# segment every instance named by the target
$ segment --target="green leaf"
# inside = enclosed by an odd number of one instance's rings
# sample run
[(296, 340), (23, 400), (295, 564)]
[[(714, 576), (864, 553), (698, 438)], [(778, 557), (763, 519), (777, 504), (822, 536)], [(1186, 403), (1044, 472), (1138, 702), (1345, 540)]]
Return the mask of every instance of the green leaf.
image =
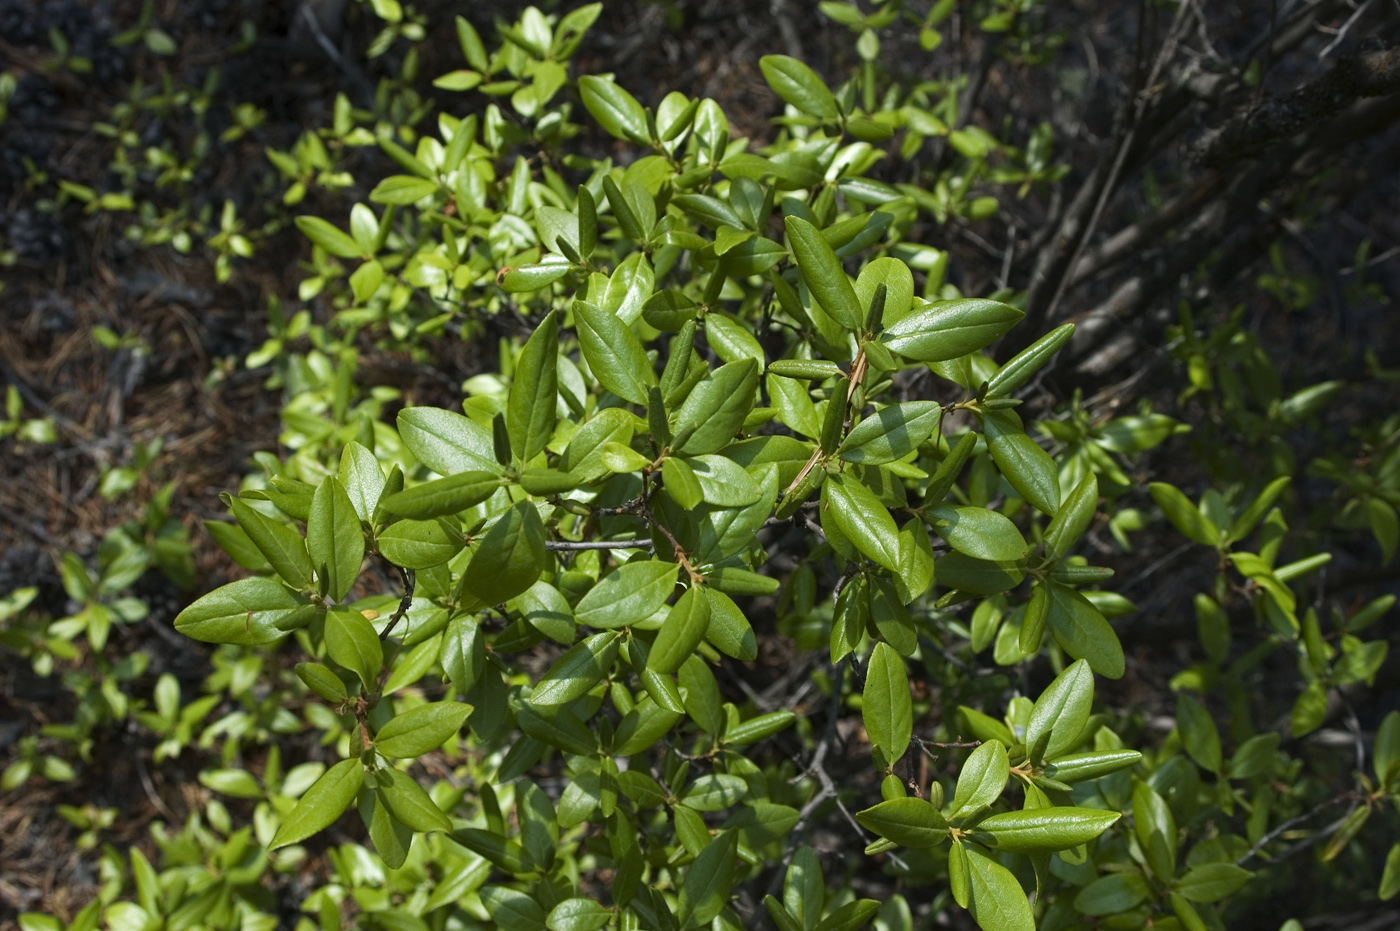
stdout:
[(282, 823), (272, 840), (270, 848), (275, 849), (304, 840), (334, 823), (355, 799), (363, 780), (363, 766), (357, 758), (340, 761), (329, 769), (308, 789)]
[(278, 624), (299, 613), (313, 608), (307, 599), (293, 592), (277, 581), (262, 576), (235, 581), (223, 586), (200, 598), (181, 612), (174, 621), (175, 628), (192, 639), (208, 642), (250, 646), (273, 642), (285, 634)]
[(886, 300), (882, 319), (886, 326), (904, 318), (911, 311), (914, 294), (914, 282), (912, 272), (904, 262), (892, 257), (881, 257), (873, 260), (862, 269), (854, 286), (860, 306), (869, 308), (872, 302), (876, 291), (881, 284), (886, 285)]
[(1145, 782), (1137, 782), (1134, 786), (1132, 796), (1132, 807), (1135, 833), (1147, 863), (1153, 874), (1162, 882), (1170, 882), (1175, 875), (1178, 839), (1175, 820), (1166, 801)]
[(1391, 777), (1391, 772), (1400, 762), (1400, 711), (1390, 711), (1383, 719), (1376, 732), (1373, 748), (1372, 759), (1374, 771), (1378, 782), (1384, 785)]
[[(733, 575), (743, 570), (711, 570), (703, 591), (710, 606), (710, 617), (705, 639), (724, 654), (748, 663), (758, 656), (757, 642), (752, 628), (744, 614), (729, 596), (715, 587), (717, 577), (722, 572), (732, 581)], [(749, 578), (743, 580), (745, 585), (734, 585), (731, 590), (744, 589), (742, 594), (757, 595), (771, 595), (776, 591), (779, 581), (754, 573), (745, 573)], [(763, 585), (757, 583), (762, 579)]]
[(609, 408), (601, 411), (587, 422), (571, 437), (559, 467), (583, 482), (594, 482), (608, 473), (605, 461), (607, 448), (613, 444), (626, 444), (632, 439), (634, 419), (625, 411), (618, 408)]
[(360, 612), (344, 608), (332, 608), (326, 614), (324, 637), (326, 648), (331, 658), (341, 666), (357, 674), (367, 690), (373, 689), (384, 661), (381, 643), (370, 621)]
[(987, 931), (1035, 931), (1034, 917), (1028, 900), (1018, 881), (1010, 871), (974, 846), (964, 845), (966, 852), (966, 866), (969, 883), (967, 908), (979, 927)]
[(1025, 433), (1019, 416), (1009, 410), (984, 411), (982, 417), (987, 443), (997, 468), (1022, 498), (1047, 515), (1055, 516), (1060, 508), (1061, 496), (1057, 469), (1049, 454)]
[(991, 741), (980, 744), (969, 756), (959, 775), (951, 807), (951, 817), (958, 817), (973, 813), (980, 808), (990, 806), (999, 798), (1009, 777), (1009, 761), (1006, 747), (999, 741)]
[(912, 704), (904, 658), (886, 642), (876, 643), (869, 660), (863, 694), (862, 715), (865, 728), (873, 746), (880, 750), (888, 767), (892, 767), (905, 754), (912, 732)]
[(1198, 903), (1208, 903), (1217, 901), (1239, 890), (1254, 874), (1232, 863), (1208, 863), (1194, 867), (1178, 880), (1175, 886), (1177, 892), (1190, 901)]
[(677, 918), (682, 929), (706, 925), (713, 920), (728, 903), (734, 880), (734, 862), (738, 852), (738, 834), (733, 830), (723, 832), (701, 851), (686, 873), (681, 885), (677, 908)]
[(681, 803), (697, 811), (704, 812), (720, 811), (740, 803), (748, 793), (748, 783), (744, 778), (730, 774), (712, 774), (695, 779), (680, 796)]
[(829, 516), (841, 533), (865, 556), (890, 571), (897, 571), (900, 550), (898, 530), (889, 511), (869, 488), (848, 474), (838, 474), (830, 477), (822, 486), (822, 503), (821, 520), (825, 527)]
[(386, 496), (381, 503), (383, 510), (402, 517), (424, 520), (455, 514), (484, 502), (505, 484), (498, 472), (472, 471), (460, 473), (432, 481)]
[(662, 478), (664, 487), (676, 504), (686, 511), (693, 511), (703, 503), (703, 492), (694, 472), (686, 462), (676, 457), (667, 457), (662, 464)]
[(299, 230), (314, 243), (334, 255), (343, 258), (361, 258), (365, 253), (355, 242), (353, 238), (323, 219), (313, 216), (302, 216), (296, 218), (295, 222)]
[(522, 461), (528, 462), (542, 451), (554, 431), (557, 414), (558, 325), (556, 313), (551, 311), (526, 343), (516, 363), (506, 411), (511, 446)]
[(390, 767), (385, 767), (376, 771), (376, 792), (379, 802), (400, 822), (415, 831), (425, 832), (436, 831), (446, 832), (452, 830), (452, 821), (437, 805), (423, 788), (411, 777)]
[(558, 658), (535, 687), (530, 696), (530, 704), (537, 707), (550, 707), (564, 704), (585, 694), (598, 684), (613, 664), (618, 651), (617, 632), (609, 630), (595, 634), (577, 643)]
[(688, 456), (686, 462), (700, 486), (703, 500), (707, 503), (722, 508), (745, 508), (759, 501), (763, 496), (762, 490), (753, 477), (741, 466), (726, 457), (710, 454)]
[(473, 556), (463, 575), (462, 588), (487, 606), (498, 604), (514, 597), (527, 590), (537, 581), (546, 564), (545, 531), (538, 510), (531, 501), (518, 502), (502, 515), (472, 547)]
[(1067, 556), (1092, 521), (1097, 506), (1098, 488), (1096, 475), (1091, 471), (1071, 492), (1045, 530), (1044, 538), (1047, 560), (1058, 560)]
[(593, 304), (576, 300), (573, 309), (581, 349), (593, 375), (602, 386), (620, 398), (645, 406), (649, 388), (657, 383), (655, 373), (641, 343), (628, 325), (615, 315)]
[(460, 531), (453, 522), (441, 519), (421, 521), (406, 519), (393, 522), (378, 534), (377, 543), (381, 555), (395, 565), (414, 570), (430, 568), (447, 562), (463, 548), (463, 539)]
[(586, 108), (603, 129), (615, 137), (646, 145), (649, 141), (646, 112), (632, 95), (612, 81), (595, 75), (586, 75), (578, 79), (580, 94)]
[(800, 217), (788, 216), (785, 220), (785, 227), (804, 282), (823, 310), (842, 326), (853, 332), (860, 328), (864, 315), (851, 283), (835, 253), (817, 228)]
[(500, 467), (495, 459), (491, 432), (462, 415), (439, 408), (418, 407), (402, 410), (397, 416), (397, 427), (404, 444), (423, 465), (444, 476), (467, 472), (488, 472), (499, 475)]
[(1297, 696), (1290, 717), (1290, 732), (1295, 737), (1300, 737), (1310, 733), (1320, 727), (1325, 717), (1328, 700), (1326, 687), (1321, 682), (1312, 682)]
[(1090, 716), (1094, 693), (1093, 675), (1087, 661), (1081, 659), (1068, 666), (1042, 693), (1036, 702), (1027, 727), (1024, 741), (1031, 763), (1038, 764), (1045, 759), (1053, 760), (1077, 742)]
[(348, 696), (344, 683), (326, 666), (310, 661), (296, 664), (295, 670), (298, 676), (306, 686), (328, 702), (336, 703), (344, 701)]
[(458, 733), (473, 709), (470, 705), (453, 701), (440, 701), (417, 706), (394, 717), (380, 727), (375, 737), (375, 747), (384, 755), (391, 758), (411, 758), (424, 755), (440, 747), (450, 737)]
[(886, 327), (881, 337), (882, 343), (888, 348), (912, 360), (929, 363), (947, 361), (980, 350), (1002, 336), (1023, 317), (1023, 312), (1009, 305), (984, 299), (958, 299), (916, 306), (907, 317)]
[(760, 67), (767, 83), (784, 101), (801, 111), (825, 120), (834, 120), (840, 118), (840, 111), (833, 95), (814, 71), (798, 59), (783, 55), (768, 55), (760, 58)]
[(591, 899), (582, 897), (573, 897), (559, 902), (548, 914), (545, 924), (549, 931), (596, 931), (608, 923), (613, 916), (613, 911)]
[(1068, 807), (1055, 807), (1008, 812), (992, 815), (978, 822), (975, 831), (990, 833), (993, 845), (1001, 850), (1023, 853), (1064, 850), (1084, 843), (1097, 837), (1121, 817), (1119, 813), (1086, 808)]
[(693, 455), (717, 452), (733, 441), (753, 407), (759, 368), (751, 358), (722, 365), (699, 381), (685, 399), (677, 416), (674, 449)]
[(958, 552), (975, 559), (997, 562), (1009, 562), (1024, 558), (1029, 549), (1024, 538), (1009, 519), (999, 513), (981, 507), (940, 505), (925, 509), (925, 519), (933, 530)]
[(826, 891), (822, 868), (812, 847), (803, 846), (795, 852), (784, 876), (782, 907), (793, 920), (799, 930), (813, 931), (821, 919), (825, 903)]
[(1093, 916), (1106, 916), (1128, 911), (1144, 901), (1148, 897), (1150, 889), (1141, 873), (1134, 871), (1103, 876), (1086, 885), (1076, 896), (1073, 905), (1082, 914)]
[(948, 836), (948, 825), (936, 807), (925, 799), (906, 797), (888, 800), (856, 814), (857, 820), (867, 829), (900, 845), (913, 848), (930, 848), (940, 845)]
[(949, 589), (979, 595), (995, 595), (1009, 590), (1020, 584), (1026, 572), (1014, 561), (997, 562), (973, 558), (957, 552), (952, 552), (936, 560), (936, 577), (939, 583)]
[(1093, 671), (1108, 678), (1120, 678), (1125, 670), (1125, 661), (1121, 643), (1112, 627), (1102, 613), (1079, 592), (1065, 585), (1053, 581), (1045, 583), (1049, 601), (1047, 622), (1058, 645), (1073, 658), (1087, 660)]
[(900, 459), (917, 448), (938, 428), (941, 417), (941, 404), (931, 401), (914, 401), (889, 405), (863, 420), (852, 429), (838, 448), (837, 453), (844, 460), (870, 465), (886, 463)]
[(307, 546), (312, 563), (330, 596), (337, 601), (342, 600), (357, 581), (365, 552), (364, 533), (353, 505), (336, 476), (326, 476), (315, 491), (308, 520)]
[(1219, 543), (1219, 532), (1186, 497), (1182, 492), (1170, 484), (1157, 482), (1149, 485), (1151, 495), (1171, 523), (1189, 539), (1207, 546), (1216, 547)]
[(652, 647), (647, 662), (647, 668), (660, 673), (673, 673), (682, 665), (704, 638), (710, 626), (711, 614), (710, 602), (702, 588), (694, 586), (685, 591), (669, 611)]
[(1072, 337), (1075, 327), (1074, 323), (1066, 323), (1056, 328), (1019, 353), (1010, 360), (989, 380), (986, 394), (988, 398), (1006, 397), (1038, 370)]
[(290, 585), (299, 590), (309, 590), (312, 586), (314, 569), (304, 541), (295, 529), (279, 521), (268, 518), (237, 498), (229, 498), (229, 509), (238, 521), (239, 526), (277, 574)]
[(815, 931), (855, 931), (862, 926), (880, 910), (880, 902), (870, 899), (859, 899), (840, 906), (818, 923)]
[(1059, 758), (1049, 762), (1045, 768), (1045, 775), (1059, 782), (1069, 784), (1099, 778), (1135, 765), (1141, 758), (1141, 753), (1133, 750), (1107, 750), (1087, 752)]
[(370, 192), (370, 200), (378, 203), (405, 206), (414, 204), (426, 197), (433, 195), (438, 191), (439, 185), (433, 181), (406, 175), (396, 175), (385, 178)]
[(727, 729), (724, 734), (724, 742), (726, 746), (743, 746), (784, 730), (795, 722), (796, 716), (793, 712), (784, 710), (772, 712), (755, 717)]
[(1386, 902), (1400, 893), (1400, 841), (1391, 847), (1386, 859), (1378, 892), (1379, 898)]
[(1282, 476), (1271, 482), (1232, 523), (1227, 536), (1232, 541), (1238, 541), (1249, 535), (1272, 506), (1275, 501), (1291, 482), (1291, 476)]
[(654, 559), (627, 563), (603, 578), (582, 597), (575, 609), (575, 618), (578, 623), (600, 629), (612, 629), (629, 626), (650, 617), (662, 608), (675, 589), (677, 582), (677, 564)]
[(540, 290), (561, 279), (570, 272), (573, 266), (564, 256), (546, 255), (539, 262), (506, 269), (499, 282), (501, 289), (508, 293), (525, 293)]
[(1187, 694), (1181, 692), (1177, 699), (1177, 726), (1187, 753), (1197, 764), (1213, 773), (1219, 774), (1223, 765), (1221, 742), (1215, 722), (1205, 707)]

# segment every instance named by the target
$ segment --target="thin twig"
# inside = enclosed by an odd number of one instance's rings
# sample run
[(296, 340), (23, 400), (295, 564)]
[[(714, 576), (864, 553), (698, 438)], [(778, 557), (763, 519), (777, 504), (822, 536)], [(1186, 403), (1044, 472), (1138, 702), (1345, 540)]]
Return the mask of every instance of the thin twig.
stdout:
[(571, 552), (595, 550), (630, 549), (639, 549), (650, 550), (654, 548), (653, 541), (635, 539), (619, 541), (546, 541), (545, 546), (546, 550), (551, 551)]
[[(1263, 836), (1241, 857), (1236, 862), (1236, 866), (1242, 866), (1249, 861), (1266, 846), (1285, 832), (1299, 824), (1336, 805), (1360, 800), (1359, 792), (1351, 791), (1322, 802), (1309, 811), (1287, 820)], [(1308, 839), (1309, 845), (1324, 837), (1330, 831), (1336, 831), (1344, 817), (1337, 824), (1317, 833)], [(1274, 860), (1284, 859), (1305, 848), (1296, 845)]]

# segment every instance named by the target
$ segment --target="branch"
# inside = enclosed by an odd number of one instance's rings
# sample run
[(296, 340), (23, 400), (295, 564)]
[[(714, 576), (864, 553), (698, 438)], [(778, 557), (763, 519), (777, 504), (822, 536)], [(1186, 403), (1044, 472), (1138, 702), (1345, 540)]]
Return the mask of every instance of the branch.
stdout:
[(649, 550), (653, 549), (653, 542), (649, 540), (641, 540), (608, 541), (546, 541), (545, 546), (546, 550), (551, 551), (573, 552), (595, 550), (630, 549), (640, 549)]

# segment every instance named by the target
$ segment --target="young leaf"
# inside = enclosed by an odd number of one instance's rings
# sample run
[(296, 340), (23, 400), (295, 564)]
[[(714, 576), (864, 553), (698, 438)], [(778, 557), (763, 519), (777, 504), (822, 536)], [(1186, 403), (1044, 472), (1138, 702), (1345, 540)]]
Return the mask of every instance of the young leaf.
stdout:
[(1220, 773), (1223, 763), (1220, 738), (1214, 721), (1205, 707), (1187, 694), (1179, 692), (1177, 700), (1177, 725), (1186, 751), (1197, 764), (1213, 773)]
[(603, 129), (613, 136), (641, 144), (647, 144), (649, 140), (646, 112), (633, 96), (614, 82), (595, 75), (584, 75), (578, 82), (581, 97), (586, 108)]
[(344, 608), (332, 608), (326, 615), (324, 637), (327, 650), (333, 660), (341, 666), (357, 674), (367, 690), (374, 687), (383, 664), (383, 655), (381, 643), (370, 622), (360, 612)]
[(612, 666), (619, 647), (617, 631), (604, 631), (582, 640), (560, 656), (540, 680), (532, 692), (529, 700), (531, 705), (540, 708), (562, 705), (587, 693), (598, 683)]
[(972, 558), (997, 562), (1014, 561), (1025, 557), (1029, 548), (1024, 539), (1013, 523), (1002, 514), (981, 507), (941, 505), (925, 509), (925, 519), (933, 530), (956, 551)]
[(302, 216), (296, 218), (295, 222), (299, 230), (316, 244), (332, 254), (342, 258), (360, 258), (365, 253), (350, 236), (323, 219), (313, 216)]
[(313, 835), (334, 823), (355, 799), (363, 780), (363, 766), (358, 759), (351, 758), (337, 763), (328, 770), (308, 789), (282, 823), (269, 846), (274, 849), (296, 843)]
[(1009, 776), (1009, 761), (1006, 747), (998, 741), (991, 741), (980, 744), (969, 756), (959, 775), (952, 803), (951, 818), (970, 814), (980, 808), (990, 806), (1000, 797)]
[(336, 476), (326, 476), (314, 494), (308, 521), (307, 546), (312, 563), (331, 598), (341, 601), (357, 581), (365, 551), (364, 533), (353, 505)]
[(1216, 547), (1219, 543), (1219, 532), (1186, 497), (1181, 491), (1169, 484), (1157, 482), (1149, 485), (1151, 495), (1171, 523), (1180, 531), (1193, 541), (1211, 547)]
[(375, 736), (375, 748), (388, 758), (416, 758), (437, 749), (450, 737), (458, 733), (473, 709), (470, 705), (453, 701), (440, 701), (417, 706), (394, 717), (380, 727)]
[(175, 628), (192, 639), (208, 642), (252, 646), (272, 642), (286, 634), (278, 625), (294, 615), (312, 607), (309, 601), (278, 582), (264, 577), (253, 577), (229, 583), (203, 596), (181, 612), (174, 621)]
[(723, 365), (706, 375), (689, 393), (677, 414), (674, 448), (692, 455), (715, 453), (733, 441), (753, 407), (759, 368), (751, 358)]
[(1094, 693), (1093, 675), (1087, 661), (1081, 659), (1068, 666), (1042, 693), (1036, 702), (1026, 729), (1024, 741), (1031, 763), (1038, 764), (1045, 759), (1053, 760), (1076, 743), (1090, 716)]
[(802, 112), (827, 120), (836, 120), (841, 114), (834, 96), (813, 70), (798, 59), (783, 55), (767, 55), (760, 58), (760, 67), (767, 83), (783, 100)]
[(1073, 335), (1075, 324), (1066, 323), (1051, 331), (1011, 359), (989, 380), (986, 397), (991, 398), (1006, 397), (1045, 364)]

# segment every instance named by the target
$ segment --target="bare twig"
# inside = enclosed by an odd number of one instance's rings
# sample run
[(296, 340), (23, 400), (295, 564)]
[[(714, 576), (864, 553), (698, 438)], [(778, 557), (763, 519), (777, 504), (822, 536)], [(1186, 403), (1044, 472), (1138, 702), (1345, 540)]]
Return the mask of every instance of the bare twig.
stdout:
[(546, 541), (545, 546), (546, 550), (551, 551), (571, 552), (595, 550), (629, 549), (637, 549), (652, 550), (654, 545), (652, 541), (635, 539), (619, 541)]

